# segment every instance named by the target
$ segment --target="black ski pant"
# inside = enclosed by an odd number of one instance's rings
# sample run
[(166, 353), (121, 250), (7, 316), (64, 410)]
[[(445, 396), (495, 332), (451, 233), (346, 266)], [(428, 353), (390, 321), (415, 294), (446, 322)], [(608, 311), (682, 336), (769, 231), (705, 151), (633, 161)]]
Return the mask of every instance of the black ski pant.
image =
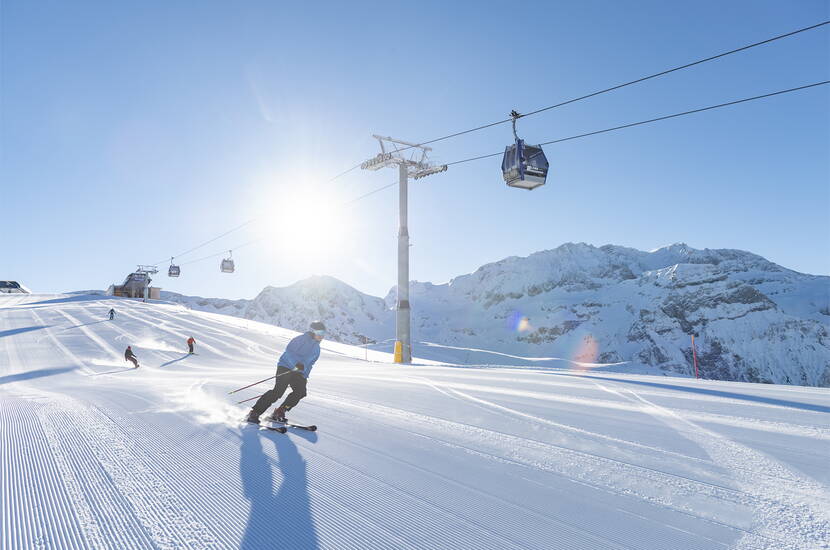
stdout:
[(276, 373), (275, 386), (260, 397), (253, 407), (253, 411), (258, 415), (262, 415), (272, 404), (282, 397), (288, 387), (292, 387), (292, 392), (282, 404), (287, 409), (293, 408), (302, 398), (306, 396), (306, 386), (307, 380), (300, 372), (291, 370), (287, 368), (279, 366)]
[(135, 368), (138, 368), (139, 366), (137, 358), (134, 356), (130, 357), (128, 357), (127, 360), (132, 362), (133, 363)]
[(192, 343), (188, 343), (189, 351), (189, 353), (194, 353), (194, 344)]

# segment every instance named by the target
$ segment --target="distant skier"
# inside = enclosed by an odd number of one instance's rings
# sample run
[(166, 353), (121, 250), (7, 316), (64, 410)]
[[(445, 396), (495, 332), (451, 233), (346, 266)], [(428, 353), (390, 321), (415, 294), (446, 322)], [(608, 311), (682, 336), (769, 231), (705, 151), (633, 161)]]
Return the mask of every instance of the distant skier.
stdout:
[(111, 308), (109, 311), (108, 316), (109, 314), (109, 320), (113, 320), (115, 315), (115, 313), (114, 309)]
[(129, 361), (133, 362), (134, 366), (134, 368), (139, 368), (139, 365), (137, 357), (136, 357), (131, 348), (131, 346), (127, 346), (126, 350), (125, 351), (125, 361)]
[(189, 354), (193, 354), (194, 352), (194, 348), (195, 340), (192, 336), (188, 338), (187, 343), (189, 350)]
[(279, 359), (277, 368), (274, 388), (263, 394), (255, 404), (246, 419), (249, 423), (259, 424), (259, 417), (275, 402), (282, 397), (288, 386), (292, 387), (292, 392), (279, 407), (274, 410), (267, 420), (279, 422), (286, 422), (286, 413), (294, 407), (306, 394), (307, 379), (313, 366), (319, 357), (320, 353), (320, 344), (326, 333), (325, 325), (319, 320), (311, 323), (308, 331), (292, 339)]

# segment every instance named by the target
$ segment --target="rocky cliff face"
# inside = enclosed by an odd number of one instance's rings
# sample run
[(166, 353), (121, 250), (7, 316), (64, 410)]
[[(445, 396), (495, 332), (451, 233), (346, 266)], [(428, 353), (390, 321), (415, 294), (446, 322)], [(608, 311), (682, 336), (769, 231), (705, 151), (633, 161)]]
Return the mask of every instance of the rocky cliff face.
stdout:
[[(750, 253), (737, 250), (696, 250), (680, 243), (649, 252), (611, 245), (599, 247), (571, 243), (522, 258), (512, 256), (441, 285), (413, 282), (410, 289), (413, 308), (413, 340), (493, 350), (516, 355), (558, 357), (589, 363), (633, 362), (658, 367), (669, 373), (693, 373), (691, 335), (695, 333), (700, 374), (708, 378), (762, 382), (830, 386), (830, 277), (807, 275), (788, 270)], [(383, 340), (394, 336), (394, 287), (384, 300), (366, 295), (331, 277), (315, 277), (284, 288), (267, 288), (252, 301), (213, 300), (183, 297), (177, 298), (195, 308), (228, 313), (300, 330), (313, 318), (323, 318), (335, 339), (351, 343)]]

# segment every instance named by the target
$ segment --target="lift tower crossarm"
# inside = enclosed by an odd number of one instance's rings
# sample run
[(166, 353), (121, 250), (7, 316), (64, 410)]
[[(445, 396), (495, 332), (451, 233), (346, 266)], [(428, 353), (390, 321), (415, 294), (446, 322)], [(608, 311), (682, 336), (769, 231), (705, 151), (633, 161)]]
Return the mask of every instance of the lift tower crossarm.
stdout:
[(383, 136), (373, 135), (372, 137), (379, 140), (381, 145), (382, 151), (384, 146), (383, 143), (385, 141), (387, 142), (405, 145), (409, 147), (417, 148), (427, 152), (432, 151), (432, 147), (422, 146), (418, 144)]

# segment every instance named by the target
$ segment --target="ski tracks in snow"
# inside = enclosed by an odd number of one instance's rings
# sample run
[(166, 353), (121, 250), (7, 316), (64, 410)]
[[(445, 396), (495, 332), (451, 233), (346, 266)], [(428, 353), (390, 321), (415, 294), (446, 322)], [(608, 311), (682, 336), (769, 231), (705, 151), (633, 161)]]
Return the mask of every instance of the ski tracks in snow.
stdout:
[(54, 334), (50, 326), (46, 325), (38, 314), (34, 310), (30, 310), (29, 313), (35, 321), (41, 325), (45, 326), (44, 330), (47, 336), (58, 349), (67, 357), (86, 375), (91, 375), (95, 372), (91, 369), (79, 358), (63, 344), (59, 340)]
[[(620, 446), (645, 453), (655, 455), (657, 459), (679, 460), (683, 463), (692, 463), (707, 468), (717, 466), (716, 462), (654, 446), (640, 443), (572, 426), (527, 413), (474, 396), (450, 387), (443, 389), (427, 380), (420, 380), (425, 384), (450, 397), (466, 400), (485, 409), (494, 409), (500, 412), (507, 413), (564, 432), (569, 432), (590, 440), (597, 439), (607, 442), (604, 448), (611, 448), (623, 452), (625, 456), (630, 456), (630, 452), (625, 452)], [(641, 457), (631, 456), (631, 461), (643, 458)], [(602, 455), (610, 460), (618, 459)]]
[[(46, 546), (56, 548), (69, 547), (100, 549), (144, 548), (166, 550), (218, 548), (213, 535), (183, 503), (165, 479), (164, 473), (154, 469), (150, 458), (122, 432), (118, 426), (98, 409), (82, 405), (73, 399), (43, 394), (46, 402), (32, 403), (30, 399), (17, 399), (18, 407), (28, 409), (20, 414), (29, 420), (16, 419), (19, 426), (32, 426), (31, 418), (36, 418), (44, 437), (36, 439), (47, 442), (47, 450), (41, 444), (37, 453), (15, 453), (32, 461), (23, 471), (29, 480), (38, 480), (38, 496), (30, 510), (35, 511), (34, 517), (23, 518), (51, 531), (41, 538), (56, 541), (65, 536), (74, 536), (73, 544)], [(79, 532), (70, 531), (64, 536), (62, 521), (44, 522), (36, 512), (39, 506), (50, 503), (73, 511), (57, 518), (74, 517)], [(16, 440), (11, 445), (26, 445), (25, 441)]]
[[(130, 313), (126, 311), (121, 311), (120, 315), (123, 315), (143, 324), (147, 325), (155, 330), (165, 332), (174, 336), (181, 342), (185, 342), (193, 331), (184, 331), (182, 327), (173, 326), (172, 328), (167, 328), (165, 323), (161, 322), (157, 319), (148, 319), (136, 313)], [(201, 336), (199, 346), (212, 353), (230, 360), (234, 360), (233, 356), (214, 346), (204, 342), (204, 337)]]
[[(200, 317), (201, 323), (189, 320), (180, 315), (158, 309), (154, 309), (151, 314), (169, 319), (173, 326), (181, 337), (191, 334), (199, 335), (199, 345), (215, 353), (238, 361), (243, 355), (251, 355), (257, 358), (272, 357), (279, 353), (277, 349), (254, 341), (243, 336), (240, 329), (235, 334), (221, 328), (221, 322), (210, 318)], [(235, 352), (235, 356), (230, 356), (214, 346), (216, 345), (227, 348), (232, 348)], [(207, 345), (205, 339), (214, 341), (215, 345)], [(199, 315), (203, 312), (193, 311), (192, 315)], [(146, 313), (137, 308), (136, 313)], [(130, 315), (138, 320), (138, 316)], [(209, 333), (216, 333), (218, 336)]]
[[(165, 480), (164, 473), (154, 468), (152, 460), (109, 418), (97, 408), (84, 405), (72, 398), (35, 388), (29, 382), (4, 389), (0, 412), (2, 487), (0, 548), (44, 549), (53, 548), (112, 549), (140, 548), (167, 550), (216, 548), (215, 540), (208, 530), (181, 501), (177, 494)], [(24, 370), (31, 365), (18, 352), (14, 337), (4, 341), (10, 364)], [(81, 368), (84, 364), (51, 334), (47, 333), (58, 347)], [(32, 312), (35, 319), (43, 325), (38, 315)]]
[[(744, 548), (815, 548), (801, 544), (791, 545), (790, 538), (776, 533), (774, 529), (754, 530), (751, 521), (752, 517), (770, 496), (743, 488), (737, 489), (598, 455), (536, 440), (391, 407), (316, 392), (314, 397), (336, 406), (370, 412), (374, 419), (384, 418), (416, 427), (418, 435), (476, 455), (557, 475), (595, 489), (623, 496), (633, 496), (644, 501), (739, 533)], [(768, 486), (780, 486), (782, 476), (791, 475), (779, 470), (764, 472), (769, 479)], [(744, 478), (751, 477), (751, 463), (741, 465)], [(824, 536), (819, 528), (816, 537)]]
[[(641, 412), (640, 404), (626, 400), (621, 401), (582, 396), (568, 395), (551, 392), (521, 390), (477, 384), (462, 383), (450, 381), (440, 385), (445, 389), (475, 391), (500, 395), (554, 402), (569, 405), (606, 409), (611, 415), (614, 411), (633, 412)], [(709, 423), (786, 435), (790, 435), (830, 441), (830, 430), (825, 427), (767, 420), (763, 419), (696, 411), (688, 411), (700, 420)], [(359, 378), (376, 381), (376, 377), (362, 375), (327, 373), (331, 378), (340, 376), (353, 380)], [(423, 384), (425, 379), (412, 377), (399, 377), (396, 381)], [(764, 407), (787, 408), (777, 405), (752, 404)], [(585, 386), (568, 385), (574, 387), (583, 387)], [(824, 413), (813, 413), (820, 416)], [(677, 406), (674, 410), (680, 410)]]
[(736, 442), (722, 435), (702, 427), (672, 410), (656, 405), (626, 387), (619, 391), (609, 390), (640, 402), (645, 412), (670, 425), (679, 433), (704, 449), (717, 464), (729, 469), (743, 492), (751, 497), (747, 502), (753, 509), (757, 531), (761, 538), (747, 532), (734, 548), (742, 550), (794, 548), (808, 550), (819, 548), (830, 548), (830, 492), (827, 487), (813, 480), (801, 476), (777, 461), (758, 451)]
[(600, 388), (635, 403), (644, 412), (670, 426), (705, 450), (713, 461), (706, 461), (678, 453), (576, 428), (509, 408), (465, 393), (453, 388), (442, 389), (428, 380), (409, 377), (450, 396), (460, 397), (476, 404), (512, 414), (559, 429), (651, 451), (661, 452), (672, 458), (709, 464), (727, 470), (731, 479), (744, 495), (744, 502), (753, 512), (756, 519), (757, 534), (745, 531), (736, 549), (777, 548), (789, 547), (803, 549), (830, 548), (830, 491), (821, 484), (803, 477), (776, 461), (761, 453), (693, 423), (680, 412), (656, 405), (628, 388), (618, 391), (594, 382)]
[(97, 347), (113, 361), (123, 361), (123, 354), (119, 352), (92, 330), (80, 323), (78, 319), (66, 312), (60, 308), (56, 308), (55, 311), (79, 328), (86, 337), (96, 344)]

